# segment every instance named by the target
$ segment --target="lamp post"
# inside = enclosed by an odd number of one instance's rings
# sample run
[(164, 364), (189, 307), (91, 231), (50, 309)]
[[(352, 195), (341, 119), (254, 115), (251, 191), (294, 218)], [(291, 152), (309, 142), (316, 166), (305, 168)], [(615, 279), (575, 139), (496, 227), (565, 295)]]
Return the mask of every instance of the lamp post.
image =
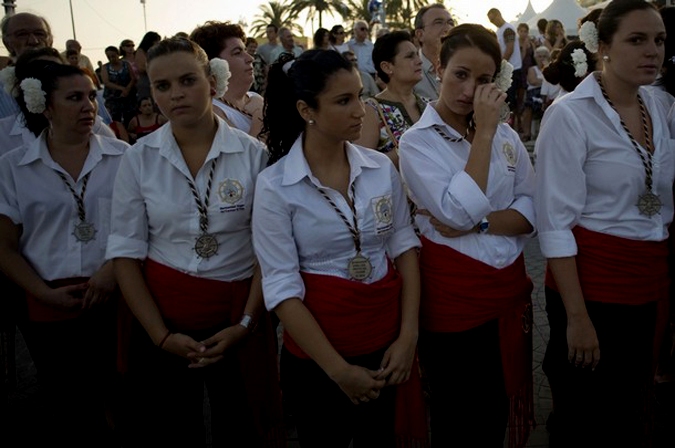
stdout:
[(143, 6), (144, 27), (144, 29), (147, 34), (147, 27), (146, 8), (146, 1), (144, 0), (140, 0), (140, 2)]
[(69, 0), (70, 12), (72, 29), (73, 35), (73, 39), (77, 41), (76, 34), (74, 18), (72, 2), (72, 0)]
[(15, 7), (16, 9), (15, 0), (4, 0), (2, 4), (4, 7), (5, 15), (11, 15), (15, 13)]

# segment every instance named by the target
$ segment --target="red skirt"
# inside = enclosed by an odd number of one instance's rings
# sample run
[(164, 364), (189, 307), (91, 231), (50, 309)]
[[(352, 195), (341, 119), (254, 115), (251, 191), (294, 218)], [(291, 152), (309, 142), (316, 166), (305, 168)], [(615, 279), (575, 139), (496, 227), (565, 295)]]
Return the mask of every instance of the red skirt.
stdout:
[[(353, 281), (334, 276), (302, 273), (306, 291), (303, 303), (312, 314), (335, 349), (344, 357), (356, 356), (371, 353), (389, 345), (398, 337), (401, 321), (401, 310), (400, 295), (403, 281), (397, 272), (391, 265), (385, 278), (371, 284)], [(424, 404), (416, 354), (409, 380), (396, 387), (395, 431), (397, 448), (423, 448), (429, 446), (426, 412)], [(309, 358), (286, 332), (283, 343), (293, 355), (305, 359)]]
[(421, 306), (421, 328), (431, 332), (458, 332), (474, 328), (491, 320), (498, 319), (501, 356), (506, 390), (510, 402), (509, 427), (509, 447), (521, 447), (525, 445), (535, 422), (534, 417), (532, 370), (532, 313), (531, 296), (533, 285), (525, 270), (524, 258), (522, 254), (509, 266), (498, 269), (467, 256), (447, 246), (435, 243), (422, 236), (422, 248), (420, 254), (420, 267), (422, 287)]

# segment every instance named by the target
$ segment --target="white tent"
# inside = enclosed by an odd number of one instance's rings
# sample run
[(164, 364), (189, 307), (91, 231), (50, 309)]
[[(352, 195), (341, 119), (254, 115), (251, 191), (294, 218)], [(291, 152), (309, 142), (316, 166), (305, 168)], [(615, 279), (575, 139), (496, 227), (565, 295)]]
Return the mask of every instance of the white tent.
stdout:
[(531, 1), (532, 0), (528, 0), (528, 4), (524, 12), (519, 15), (515, 20), (510, 23), (515, 26), (516, 26), (520, 23), (526, 22), (524, 23), (526, 23), (531, 19), (536, 16), (536, 13), (532, 6)]
[(587, 10), (579, 5), (575, 0), (554, 0), (552, 4), (546, 9), (527, 21), (530, 29), (536, 29), (536, 24), (539, 19), (544, 18), (548, 20), (556, 19), (562, 22), (565, 28), (566, 35), (570, 36), (577, 35), (577, 20), (586, 15)]

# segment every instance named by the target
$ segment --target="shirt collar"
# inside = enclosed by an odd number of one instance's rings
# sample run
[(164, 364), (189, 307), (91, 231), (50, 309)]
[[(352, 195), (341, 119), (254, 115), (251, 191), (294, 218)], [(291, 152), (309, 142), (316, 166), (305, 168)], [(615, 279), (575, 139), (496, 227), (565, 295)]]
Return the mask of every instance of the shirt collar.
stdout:
[[(141, 143), (147, 148), (153, 148), (158, 150), (160, 155), (164, 157), (168, 160), (185, 175), (189, 175), (189, 171), (172, 131), (171, 121), (167, 123), (154, 132), (143, 138)], [(207, 162), (217, 157), (222, 153), (235, 153), (244, 152), (245, 150), (240, 138), (234, 130), (221, 118), (216, 116), (218, 123), (218, 128), (215, 135), (210, 149), (205, 160)]]
[(431, 61), (425, 56), (421, 48), (419, 50), (419, 55), (422, 61), (422, 67), (425, 72), (431, 73), (435, 75), (435, 68)]
[[(305, 178), (313, 179), (314, 183), (318, 183), (313, 175), (302, 150), (302, 144), (303, 134), (301, 134), (292, 146), (289, 152), (283, 159), (284, 167), (282, 186), (288, 186), (299, 182)], [(369, 158), (357, 147), (349, 142), (346, 142), (346, 152), (350, 167), (350, 182), (357, 177), (362, 172), (364, 168), (378, 168), (379, 166), (376, 162)]]
[[(90, 137), (89, 151), (82, 170), (80, 174), (80, 178), (92, 170), (105, 155), (115, 156), (124, 154), (125, 145), (121, 144), (117, 145), (109, 144), (104, 144), (103, 140), (109, 138), (100, 136), (92, 133)], [(52, 159), (51, 155), (48, 148), (46, 139), (48, 130), (46, 128), (29, 146), (19, 162), (19, 166), (28, 165), (39, 160), (47, 166), (55, 170), (66, 173), (64, 169)]]

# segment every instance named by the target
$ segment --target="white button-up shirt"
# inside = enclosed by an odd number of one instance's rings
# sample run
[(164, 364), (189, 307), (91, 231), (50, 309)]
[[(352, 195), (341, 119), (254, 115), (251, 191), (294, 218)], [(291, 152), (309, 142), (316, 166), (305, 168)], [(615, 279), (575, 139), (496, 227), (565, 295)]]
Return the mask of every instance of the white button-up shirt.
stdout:
[[(498, 125), (493, 141), (487, 187), (485, 194), (464, 170), (471, 150), (471, 144), (465, 140), (454, 143), (443, 138), (432, 126), (437, 125), (449, 136), (453, 138), (462, 136), (443, 121), (431, 104), (425, 110), (419, 121), (403, 135), (400, 141), (400, 169), (411, 198), (420, 209), (425, 209), (442, 222), (457, 230), (470, 230), (491, 212), (506, 209), (516, 210), (534, 226), (535, 221), (533, 204), (534, 174), (528, 155), (517, 134), (506, 124)], [(420, 215), (415, 218), (420, 231), (428, 239), (438, 244), (442, 244), (495, 268), (503, 268), (513, 263), (521, 253), (528, 238), (526, 235), (512, 236), (471, 233), (455, 238), (444, 238), (432, 225), (429, 218)]]
[[(76, 183), (66, 171), (52, 159), (46, 144), (46, 131), (28, 147), (20, 147), (0, 157), (0, 214), (7, 216), (14, 223), (23, 227), (19, 243), (20, 251), (42, 279), (47, 281), (66, 278), (92, 276), (104, 262), (107, 238), (110, 230), (110, 212), (114, 180), (123, 154), (128, 146), (125, 142), (96, 135), (91, 135), (89, 153)], [(78, 194), (82, 191), (84, 177), (91, 172), (84, 196), (86, 221), (92, 223), (96, 230), (95, 239), (88, 242), (79, 242), (73, 234), (75, 225), (79, 224), (78, 209), (74, 197), (56, 171), (63, 173)]]
[[(263, 275), (263, 291), (267, 308), (271, 310), (284, 300), (296, 297), (303, 300), (305, 291), (300, 271), (349, 279), (348, 263), (356, 254), (355, 242), (346, 224), (317, 188), (322, 188), (352, 224), (354, 216), (348, 203), (338, 191), (323, 186), (312, 173), (302, 151), (302, 136), (293, 145), (288, 155), (259, 175), (255, 196), (253, 223), (254, 244)], [(362, 256), (368, 257), (373, 267), (372, 275), (363, 282), (371, 283), (383, 278), (388, 270), (387, 256), (394, 259), (409, 249), (420, 245), (412, 226), (405, 194), (396, 169), (387, 157), (377, 152), (347, 143), (346, 151), (350, 167), (350, 185), (354, 183), (355, 195), (349, 194), (354, 203), (361, 239)]]
[(675, 175), (675, 141), (670, 138), (665, 107), (653, 98), (645, 88), (640, 88), (640, 94), (651, 117), (653, 129), (653, 186), (663, 205), (659, 213), (651, 217), (641, 215), (637, 206), (639, 196), (645, 194), (645, 167), (621, 124), (619, 115), (604, 99), (595, 77), (591, 75), (579, 84), (574, 91), (559, 99), (546, 111), (537, 142), (537, 192), (535, 198), (540, 245), (543, 255), (548, 258), (568, 257), (577, 255), (576, 241), (570, 229), (578, 225), (593, 231), (635, 240), (660, 241), (668, 237), (667, 228), (673, 217), (673, 201), (672, 192)]
[(200, 258), (194, 250), (196, 240), (201, 235), (199, 211), (188, 181), (192, 177), (173, 134), (169, 123), (141, 140), (124, 155), (116, 181), (113, 200), (112, 229), (108, 244), (107, 259), (122, 257), (142, 260), (146, 257), (177, 270), (195, 276), (225, 281), (241, 280), (252, 276), (255, 263), (251, 239), (251, 215), (255, 184), (258, 174), (266, 165), (268, 157), (264, 145), (241, 131), (232, 128), (218, 118), (218, 129), (204, 163), (193, 182), (203, 203), (212, 161), (217, 158), (213, 179), (208, 210), (208, 233), (216, 236), (219, 246), (217, 253), (209, 258)]

